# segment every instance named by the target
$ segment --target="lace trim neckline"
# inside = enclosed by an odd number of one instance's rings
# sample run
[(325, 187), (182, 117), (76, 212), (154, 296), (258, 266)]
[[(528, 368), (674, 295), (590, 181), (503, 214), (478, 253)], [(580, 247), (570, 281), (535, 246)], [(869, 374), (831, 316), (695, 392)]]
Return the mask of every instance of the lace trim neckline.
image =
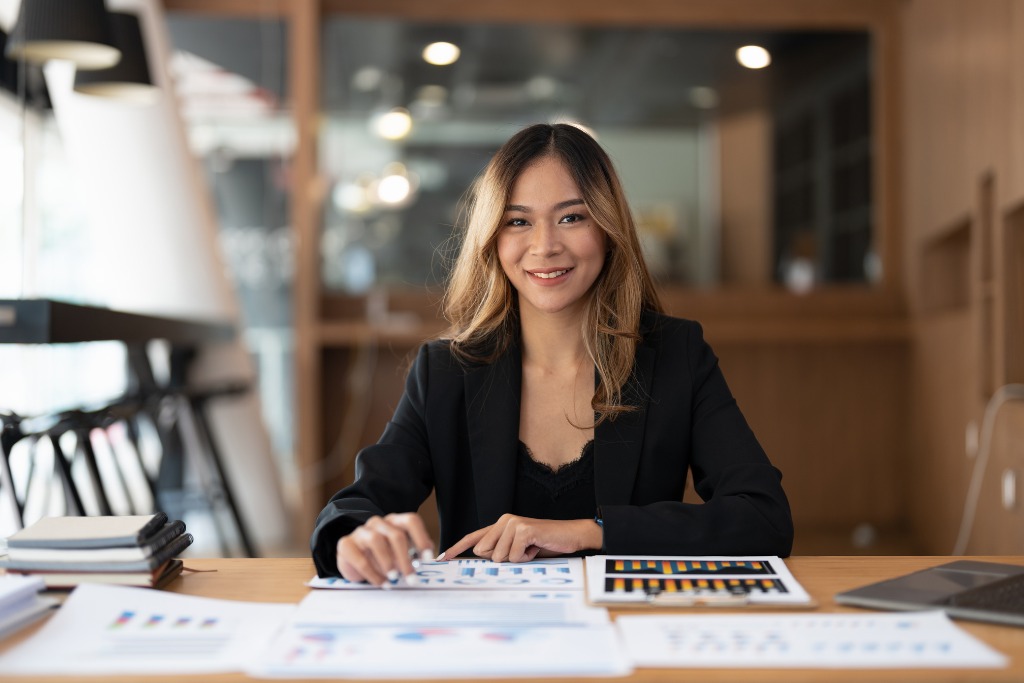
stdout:
[(582, 463), (591, 452), (595, 440), (591, 439), (583, 445), (579, 455), (574, 459), (562, 464), (556, 468), (537, 460), (529, 446), (520, 440), (519, 442), (522, 449), (529, 461), (549, 473), (554, 474), (562, 473)]

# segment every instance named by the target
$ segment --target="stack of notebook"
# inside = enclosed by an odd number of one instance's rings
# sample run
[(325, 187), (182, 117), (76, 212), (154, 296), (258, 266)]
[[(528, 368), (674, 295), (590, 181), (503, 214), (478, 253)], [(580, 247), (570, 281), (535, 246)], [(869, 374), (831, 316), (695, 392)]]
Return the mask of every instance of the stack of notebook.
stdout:
[(40, 578), (48, 588), (70, 588), (84, 582), (160, 587), (182, 572), (182, 562), (176, 557), (192, 543), (192, 535), (188, 534), (182, 521), (169, 521), (165, 513), (160, 512), (150, 515), (75, 517), (46, 517), (8, 538), (8, 558), (0, 564), (8, 573), (30, 575)]

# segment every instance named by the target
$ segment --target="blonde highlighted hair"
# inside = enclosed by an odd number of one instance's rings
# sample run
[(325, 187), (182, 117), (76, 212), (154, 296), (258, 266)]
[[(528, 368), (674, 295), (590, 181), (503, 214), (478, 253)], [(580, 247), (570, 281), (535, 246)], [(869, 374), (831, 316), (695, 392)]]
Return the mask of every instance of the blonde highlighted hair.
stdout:
[(585, 345), (598, 373), (598, 383), (591, 403), (600, 423), (636, 408), (622, 403), (622, 391), (632, 371), (639, 334), (640, 317), (644, 310), (662, 311), (661, 304), (641, 251), (636, 227), (618, 177), (607, 154), (589, 134), (571, 124), (536, 124), (517, 133), (498, 150), (470, 191), (463, 214), (464, 235), (447, 284), (443, 309), (450, 326), (445, 334), (456, 354), (470, 362), (491, 362), (505, 352), (519, 335), (517, 295), (499, 263), (496, 243), (514, 183), (525, 168), (541, 157), (553, 157), (562, 161), (569, 170), (596, 225), (606, 234), (608, 250), (603, 269), (589, 292), (582, 332)]

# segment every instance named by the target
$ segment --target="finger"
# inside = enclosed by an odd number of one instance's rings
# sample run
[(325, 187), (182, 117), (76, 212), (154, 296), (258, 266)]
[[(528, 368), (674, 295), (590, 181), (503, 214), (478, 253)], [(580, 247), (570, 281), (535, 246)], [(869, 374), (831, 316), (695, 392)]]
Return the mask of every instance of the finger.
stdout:
[(480, 557), (490, 559), (493, 561), (502, 561), (501, 555), (496, 555), (497, 546), (508, 531), (510, 526), (515, 520), (509, 515), (503, 515), (484, 535), (473, 548), (473, 553)]
[(508, 553), (508, 561), (513, 562), (527, 562), (533, 559), (541, 549), (537, 542), (535, 530), (528, 525), (522, 524), (517, 527), (511, 541)]
[(374, 585), (382, 585), (386, 582), (390, 583), (393, 576), (396, 581), (398, 577), (398, 571), (389, 541), (385, 536), (372, 528), (369, 523), (359, 528), (351, 534), (373, 567), (374, 575), (380, 577), (380, 581), (375, 581), (368, 577)]
[(434, 559), (434, 548), (432, 540), (421, 517), (415, 513), (399, 513), (387, 515), (385, 519), (388, 523), (403, 529), (408, 536), (415, 551), (416, 560), (429, 561)]
[[(501, 533), (495, 539), (489, 552), (489, 556), (492, 561), (499, 562), (509, 561), (511, 553), (516, 536), (524, 526), (522, 521), (514, 518), (505, 520), (502, 518), (495, 526), (501, 528)], [(478, 545), (483, 546), (486, 544), (486, 539)]]
[[(339, 569), (350, 568), (355, 572), (353, 576), (358, 576), (360, 580), (379, 586), (385, 581), (385, 576), (376, 566), (369, 554), (360, 541), (359, 536), (368, 533), (364, 527), (360, 527), (339, 541)], [(349, 579), (348, 574), (344, 576)]]
[(391, 524), (383, 518), (375, 517), (366, 522), (366, 527), (378, 535), (385, 542), (381, 544), (374, 543), (374, 558), (380, 568), (391, 582), (397, 581), (400, 576), (414, 573), (414, 569), (411, 564), (409, 554), (409, 538), (404, 530)]
[(342, 578), (350, 582), (357, 583), (366, 581), (365, 577), (351, 564), (339, 556), (338, 563), (338, 568)]
[(484, 527), (465, 536), (452, 546), (442, 553), (439, 557), (450, 560), (454, 559), (478, 543), (479, 539), (482, 538), (491, 527)]
[(348, 561), (347, 556), (350, 551), (347, 545), (351, 544), (351, 540), (347, 536), (339, 539), (336, 549), (336, 562), (341, 576), (346, 580), (352, 582), (362, 582), (366, 580), (362, 573), (358, 571), (352, 563)]

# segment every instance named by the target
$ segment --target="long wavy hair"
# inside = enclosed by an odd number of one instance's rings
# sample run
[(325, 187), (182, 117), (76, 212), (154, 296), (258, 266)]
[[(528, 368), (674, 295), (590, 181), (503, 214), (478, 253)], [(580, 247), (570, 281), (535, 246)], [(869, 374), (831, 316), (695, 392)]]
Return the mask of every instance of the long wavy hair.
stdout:
[(498, 150), (466, 196), (460, 222), (464, 227), (464, 236), (447, 283), (442, 310), (450, 325), (443, 337), (451, 339), (451, 348), (459, 357), (471, 362), (491, 362), (504, 353), (520, 335), (517, 294), (502, 269), (497, 252), (497, 239), (514, 184), (525, 168), (539, 158), (551, 156), (562, 161), (571, 174), (596, 225), (606, 234), (608, 251), (603, 268), (588, 294), (581, 332), (587, 352), (596, 367), (598, 382), (591, 404), (598, 416), (597, 424), (637, 408), (622, 403), (622, 391), (632, 371), (639, 332), (641, 314), (645, 310), (663, 311), (651, 276), (642, 255), (635, 224), (618, 177), (607, 154), (591, 136), (576, 126), (565, 124), (535, 124), (517, 133)]

